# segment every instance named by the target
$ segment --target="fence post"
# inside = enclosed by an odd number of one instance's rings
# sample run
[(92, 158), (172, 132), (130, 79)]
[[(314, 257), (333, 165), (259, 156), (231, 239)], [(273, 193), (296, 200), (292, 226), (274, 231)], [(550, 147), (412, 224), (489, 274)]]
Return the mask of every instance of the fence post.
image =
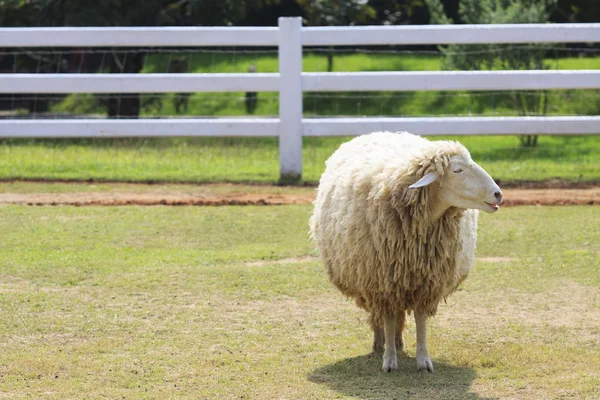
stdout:
[(301, 33), (302, 21), (300, 17), (282, 17), (278, 19), (279, 31), (279, 46), (278, 50), (280, 82), (279, 91), (279, 115), (280, 119), (279, 132), (280, 182), (296, 182), (301, 179), (302, 167), (302, 147), (303, 127), (302, 120), (303, 114), (302, 91), (302, 50)]

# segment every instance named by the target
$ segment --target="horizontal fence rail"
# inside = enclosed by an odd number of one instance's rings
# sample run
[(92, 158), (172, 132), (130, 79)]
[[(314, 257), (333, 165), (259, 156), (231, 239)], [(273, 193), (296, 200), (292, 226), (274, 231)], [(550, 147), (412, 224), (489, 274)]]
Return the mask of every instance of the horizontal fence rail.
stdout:
[(247, 46), (278, 46), (278, 27), (272, 27), (117, 27), (65, 27), (63, 28), (0, 28), (0, 47), (188, 47)]
[(593, 70), (560, 71), (538, 70), (528, 71), (464, 71), (408, 72), (369, 72), (347, 73), (303, 73), (303, 90), (308, 91), (429, 91), (436, 90), (443, 91), (466, 90), (526, 90), (579, 89), (600, 89), (600, 71)]
[(435, 117), (407, 118), (330, 118), (304, 119), (304, 136), (353, 136), (375, 131), (407, 131), (420, 135), (433, 136), (454, 135), (458, 136), (477, 135), (511, 135), (515, 132), (525, 135), (594, 135), (599, 133), (600, 116), (580, 117), (576, 116), (568, 117)]
[[(529, 71), (453, 71), (419, 72), (368, 72), (346, 73), (302, 73), (302, 90), (309, 92), (344, 91), (401, 91), (518, 90), (600, 89), (600, 70), (557, 71), (547, 70), (531, 70)], [(171, 74), (154, 73), (150, 74), (0, 74), (0, 93), (175, 93), (198, 92), (279, 92), (279, 73), (259, 73), (195, 74), (191, 73)]]
[(322, 27), (304, 28), (302, 43), (305, 46), (334, 46), (399, 45), (434, 45), (457, 44), (544, 43), (572, 43), (595, 42), (599, 41), (600, 23), (590, 24), (524, 24), (472, 25), (380, 26)]
[[(302, 27), (302, 46), (311, 46), (412, 45), (420, 45), (506, 43), (573, 43), (598, 42), (600, 23), (589, 24), (526, 24), (474, 25), (376, 26), (330, 27)], [(0, 47), (156, 47), (239, 46), (277, 46), (279, 42), (279, 29), (275, 27), (64, 27), (60, 28), (0, 28)]]
[(198, 92), (237, 92), (242, 91), (265, 92), (279, 92), (279, 74), (272, 73), (234, 74), (204, 74), (184, 73), (176, 74), (172, 73), (132, 74), (105, 74), (84, 73), (80, 74), (0, 74), (0, 93), (146, 93), (175, 93)]
[[(354, 136), (376, 131), (407, 131), (421, 135), (431, 136), (454, 135), (458, 136), (477, 135), (510, 135), (517, 131), (524, 135), (598, 135), (600, 116), (570, 116), (566, 117), (432, 117), (406, 118), (327, 118), (303, 119), (302, 136), (308, 137), (325, 136)], [(268, 118), (235, 118), (207, 119), (189, 118), (191, 119), (162, 119), (114, 120), (92, 119), (60, 120), (0, 120), (0, 137), (9, 138), (82, 138), (157, 137), (166, 136), (181, 137), (200, 136), (204, 137), (217, 136), (278, 137), (280, 119)]]
[(226, 46), (249, 47), (279, 47), (279, 73), (189, 74), (0, 74), (0, 93), (178, 93), (201, 92), (279, 92), (279, 118), (107, 119), (34, 120), (16, 119), (0, 120), (0, 137), (142, 137), (167, 136), (279, 136), (281, 176), (300, 177), (302, 166), (302, 136), (359, 135), (378, 130), (409, 131), (424, 135), (519, 135), (539, 134), (550, 135), (600, 134), (600, 116), (580, 117), (503, 117), (335, 118), (303, 119), (302, 92), (353, 91), (559, 90), (564, 89), (600, 89), (600, 70), (473, 71), (316, 73), (302, 73), (302, 47), (319, 46), (422, 45), (505, 43), (579, 43), (600, 41), (600, 24), (437, 25), (417, 26), (302, 27), (300, 18), (279, 18), (279, 27), (130, 27), (0, 28), (0, 48), (61, 47), (204, 47)]
[(206, 137), (219, 136), (238, 137), (242, 136), (255, 137), (276, 137), (279, 133), (279, 119), (265, 118), (232, 118), (208, 119), (132, 119), (115, 120), (93, 119), (58, 120), (0, 120), (0, 137), (9, 138), (87, 138), (91, 137), (106, 138), (131, 137), (159, 137), (172, 136), (179, 137), (202, 136)]

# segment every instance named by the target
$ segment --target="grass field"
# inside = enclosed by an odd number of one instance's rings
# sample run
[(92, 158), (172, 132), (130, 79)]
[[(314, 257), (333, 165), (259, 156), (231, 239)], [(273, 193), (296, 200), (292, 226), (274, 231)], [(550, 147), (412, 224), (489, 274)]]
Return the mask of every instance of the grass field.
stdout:
[(599, 399), (600, 332), (599, 207), (517, 207), (481, 217), (478, 258), (474, 272), (429, 324), (429, 347), (436, 370), (435, 375), (416, 373), (414, 366), (414, 324), (408, 324), (407, 356), (400, 359), (400, 372), (389, 374), (380, 372), (380, 358), (369, 355), (370, 339), (365, 314), (331, 287), (306, 235), (310, 206), (257, 207), (41, 207), (1, 206), (0, 211), (0, 305), (3, 315), (0, 327), (0, 397), (64, 399), (97, 398), (284, 399), (333, 398), (382, 399)]
[[(117, 140), (105, 139), (83, 140), (7, 140), (0, 143), (0, 179), (47, 179), (196, 182), (212, 182), (217, 181), (273, 183), (279, 180), (279, 161), (277, 140), (252, 138), (239, 139), (206, 138), (202, 139), (125, 139)], [(559, 179), (575, 182), (600, 180), (600, 137), (541, 137), (536, 148), (523, 148), (516, 137), (467, 137), (455, 138), (469, 148), (474, 160), (482, 165), (494, 178), (503, 181), (544, 180)], [(324, 169), (324, 162), (340, 144), (351, 138), (305, 138), (303, 154), (303, 178), (305, 182), (316, 183)]]

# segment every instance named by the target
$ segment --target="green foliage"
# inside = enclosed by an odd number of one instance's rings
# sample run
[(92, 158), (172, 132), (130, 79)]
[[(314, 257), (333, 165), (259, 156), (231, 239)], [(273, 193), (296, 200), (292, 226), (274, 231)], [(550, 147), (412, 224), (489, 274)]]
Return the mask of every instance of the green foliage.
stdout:
[(39, 6), (38, 2), (23, 0), (0, 0), (0, 27), (26, 26), (35, 24), (39, 16)]
[(94, 2), (83, 0), (38, 0), (41, 12), (41, 24), (54, 26), (58, 25), (77, 26), (146, 26), (169, 25), (219, 25), (239, 24), (245, 17), (246, 7), (250, 4), (260, 5), (261, 1), (231, 0), (220, 1), (212, 0), (149, 0), (142, 2), (132, 2), (120, 0), (106, 0)]
[[(547, 54), (547, 44), (532, 44), (526, 47), (515, 47), (510, 44), (482, 44), (480, 45), (451, 45), (440, 47), (444, 60), (442, 65), (443, 69), (452, 70), (529, 70), (533, 69), (540, 70), (550, 67), (544, 61)], [(545, 23), (549, 21), (551, 9), (557, 5), (557, 0), (462, 0), (459, 4), (459, 14), (462, 22), (469, 24), (494, 24)], [(515, 105), (523, 116), (537, 115), (546, 115), (548, 108), (548, 96), (546, 90), (536, 92), (514, 92), (513, 99)], [(447, 24), (454, 22), (445, 15), (441, 0), (426, 0), (430, 10), (432, 23)], [(518, 136), (524, 146), (535, 146), (537, 142), (537, 136)]]
[[(535, 44), (525, 47), (516, 47), (510, 44), (483, 44), (479, 45), (450, 45), (439, 48), (445, 57), (443, 65), (445, 69), (471, 70), (496, 69), (514, 70), (529, 69), (545, 69), (544, 60), (546, 53), (547, 44)], [(533, 1), (509, 0), (464, 0), (460, 2), (459, 12), (462, 22), (469, 24), (499, 24), (542, 23), (548, 22), (550, 8), (556, 4), (556, 0)], [(452, 21), (443, 14), (443, 8), (440, 0), (427, 0), (430, 9), (432, 22), (440, 24), (452, 23)]]
[(306, 21), (308, 25), (319, 26), (329, 26), (346, 25), (363, 24), (374, 19), (376, 15), (375, 11), (369, 4), (367, 0), (348, 0), (350, 1), (339, 0), (332, 1), (326, 0), (318, 0), (314, 1), (306, 0), (297, 1), (306, 12)]
[(597, 0), (558, 0), (558, 4), (553, 13), (553, 22), (584, 23), (592, 23), (600, 21), (600, 9)]

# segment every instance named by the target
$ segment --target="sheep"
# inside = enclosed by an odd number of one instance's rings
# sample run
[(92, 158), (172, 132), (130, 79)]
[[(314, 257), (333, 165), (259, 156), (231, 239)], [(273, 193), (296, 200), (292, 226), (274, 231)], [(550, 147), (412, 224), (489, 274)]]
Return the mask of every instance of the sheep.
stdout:
[(417, 369), (433, 372), (433, 365), (426, 346), (426, 322), (428, 317), (435, 315), (439, 302), (446, 299), (465, 279), (474, 263), (478, 209), (494, 214), (502, 201), (502, 191), (485, 170), (473, 162), (467, 149), (456, 141), (433, 141), (405, 132), (377, 132), (355, 138), (341, 145), (327, 161), (325, 172), (321, 175), (310, 223), (310, 234), (317, 247), (331, 282), (345, 295), (355, 300), (357, 305), (370, 313), (369, 322), (373, 332), (373, 351), (383, 351), (383, 371), (397, 370), (397, 351), (404, 351), (402, 333), (405, 327), (406, 313), (414, 313), (417, 340), (416, 347)]

